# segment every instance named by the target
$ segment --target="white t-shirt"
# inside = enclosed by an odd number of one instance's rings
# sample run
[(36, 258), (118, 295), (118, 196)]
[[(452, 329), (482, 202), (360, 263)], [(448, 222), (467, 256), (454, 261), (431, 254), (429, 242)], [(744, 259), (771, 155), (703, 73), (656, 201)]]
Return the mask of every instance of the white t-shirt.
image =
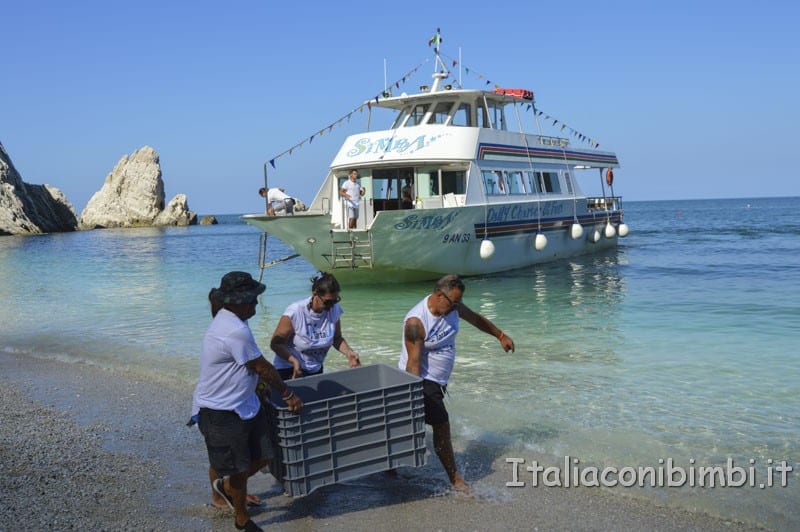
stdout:
[(244, 420), (253, 418), (260, 410), (260, 403), (255, 391), (259, 376), (247, 368), (246, 363), (262, 355), (253, 336), (248, 324), (233, 313), (221, 308), (207, 330), (203, 339), (200, 363), (200, 377), (194, 393), (193, 414), (197, 413), (201, 407), (217, 410), (234, 411)]
[[(328, 351), (333, 344), (336, 325), (343, 313), (342, 309), (337, 303), (329, 310), (324, 310), (319, 314), (309, 308), (313, 296), (290, 304), (282, 314), (291, 320), (295, 335), (287, 344), (289, 351), (300, 361), (302, 369), (308, 372), (317, 372), (322, 366)], [(276, 355), (273, 364), (277, 369), (293, 368), (290, 362)]]
[(350, 207), (357, 209), (359, 207), (361, 186), (358, 182), (354, 182), (349, 179), (344, 182), (341, 188), (351, 197), (346, 200)]
[[(459, 315), (456, 309), (445, 315), (435, 317), (428, 308), (428, 302), (429, 294), (406, 314), (403, 324), (404, 331), (406, 322), (412, 317), (416, 317), (421, 321), (425, 331), (424, 347), (420, 360), (421, 377), (443, 385), (447, 384), (454, 365), (455, 357), (455, 339), (459, 329)], [(403, 337), (401, 354), (398, 366), (401, 370), (406, 371), (408, 355)]]
[(267, 200), (271, 203), (276, 202), (283, 201), (290, 198), (290, 196), (286, 194), (278, 188), (269, 188), (267, 195)]

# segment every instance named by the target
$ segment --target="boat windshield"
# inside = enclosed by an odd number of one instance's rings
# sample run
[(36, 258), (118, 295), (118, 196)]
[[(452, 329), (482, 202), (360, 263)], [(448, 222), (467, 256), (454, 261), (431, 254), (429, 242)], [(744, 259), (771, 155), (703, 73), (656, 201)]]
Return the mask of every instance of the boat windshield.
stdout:
[(505, 107), (514, 103), (488, 100), (482, 97), (478, 97), (469, 101), (461, 99), (450, 99), (432, 102), (413, 102), (400, 109), (390, 129), (433, 124), (466, 127), (475, 127), (504, 130), (508, 130)]

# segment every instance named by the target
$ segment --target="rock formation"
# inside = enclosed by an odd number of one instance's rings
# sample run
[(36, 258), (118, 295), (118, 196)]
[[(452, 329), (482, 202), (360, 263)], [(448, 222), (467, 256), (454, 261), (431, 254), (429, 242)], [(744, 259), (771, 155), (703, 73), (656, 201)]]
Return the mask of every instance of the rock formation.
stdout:
[(0, 146), (0, 235), (17, 234), (37, 234), (53, 232), (75, 231), (78, 225), (74, 208), (60, 190), (49, 185), (32, 185), (24, 183), (1, 143)]
[(218, 224), (218, 221), (215, 216), (211, 215), (207, 215), (203, 217), (202, 217), (199, 222), (200, 225), (214, 225)]
[(152, 224), (158, 226), (175, 225), (180, 226), (195, 225), (197, 222), (197, 214), (189, 210), (187, 199), (184, 194), (177, 194), (158, 215)]
[(84, 229), (98, 228), (164, 225), (190, 225), (196, 223), (197, 214), (189, 210), (185, 195), (181, 194), (176, 195), (165, 208), (164, 187), (158, 154), (150, 146), (145, 146), (128, 156), (123, 156), (106, 178), (102, 188), (93, 195), (80, 217), (80, 227)]

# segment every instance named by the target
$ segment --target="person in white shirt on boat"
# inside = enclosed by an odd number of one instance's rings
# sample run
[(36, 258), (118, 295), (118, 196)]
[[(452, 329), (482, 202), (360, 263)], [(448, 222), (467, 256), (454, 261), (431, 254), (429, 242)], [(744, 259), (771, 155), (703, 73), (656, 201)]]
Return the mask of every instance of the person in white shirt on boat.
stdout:
[(405, 186), (402, 187), (401, 192), (401, 209), (412, 209), (414, 206), (414, 195), (413, 188), (411, 183), (411, 179), (407, 177), (405, 180)]
[(318, 273), (312, 280), (312, 295), (289, 305), (281, 317), (273, 335), (270, 346), (276, 355), (273, 362), (280, 376), (285, 380), (323, 373), (324, 361), (331, 346), (345, 355), (351, 368), (360, 366), (359, 354), (352, 349), (342, 335), (340, 318), (343, 312), (339, 304), (340, 285), (331, 273)]
[(267, 202), (267, 214), (270, 216), (275, 216), (277, 212), (284, 212), (288, 215), (292, 215), (295, 201), (292, 197), (286, 194), (284, 188), (271, 188), (267, 190), (263, 186), (259, 190), (259, 195), (266, 198)]
[(343, 183), (340, 192), (340, 196), (344, 198), (347, 206), (348, 226), (349, 229), (355, 229), (359, 213), (360, 198), (365, 195), (365, 191), (357, 181), (359, 176), (357, 170), (354, 169), (349, 172), (349, 179)]
[(433, 293), (428, 295), (409, 311), (404, 320), (402, 349), (398, 367), (402, 370), (423, 378), (423, 392), (426, 423), (432, 426), (433, 432), (434, 449), (444, 468), (455, 490), (470, 492), (470, 488), (457, 470), (451, 439), (449, 416), (444, 404), (446, 389), (455, 361), (455, 339), (459, 329), (459, 320), (463, 319), (480, 330), (497, 338), (504, 350), (514, 352), (514, 341), (488, 319), (466, 306), (462, 300), (465, 287), (459, 276), (450, 274), (443, 277), (436, 283)]

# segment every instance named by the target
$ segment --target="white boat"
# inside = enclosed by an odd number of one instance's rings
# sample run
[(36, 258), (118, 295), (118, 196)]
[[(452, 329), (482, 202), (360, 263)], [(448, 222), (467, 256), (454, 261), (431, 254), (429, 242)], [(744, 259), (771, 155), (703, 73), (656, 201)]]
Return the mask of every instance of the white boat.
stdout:
[[(349, 135), (335, 157), (317, 195), (305, 211), (289, 216), (245, 215), (242, 219), (285, 242), (317, 269), (332, 272), (342, 281), (390, 282), (435, 279), (447, 273), (475, 275), (506, 271), (617, 246), (617, 238), (627, 234), (620, 197), (613, 195), (613, 168), (620, 166), (614, 152), (572, 146), (568, 138), (515, 131), (509, 125), (520, 123), (519, 114), (531, 111), (539, 124), (532, 91), (516, 89), (475, 90), (454, 88), (444, 82), (449, 76), (437, 49), (432, 85), (415, 94), (380, 97), (369, 102), (370, 113), (378, 107), (393, 110), (397, 116), (389, 129)], [(356, 229), (348, 229), (345, 203), (339, 192), (351, 169), (357, 169), (364, 192)], [(591, 198), (583, 194), (576, 178), (588, 172), (600, 180), (603, 194)], [(407, 179), (413, 190), (413, 208), (402, 208), (401, 192)]]

